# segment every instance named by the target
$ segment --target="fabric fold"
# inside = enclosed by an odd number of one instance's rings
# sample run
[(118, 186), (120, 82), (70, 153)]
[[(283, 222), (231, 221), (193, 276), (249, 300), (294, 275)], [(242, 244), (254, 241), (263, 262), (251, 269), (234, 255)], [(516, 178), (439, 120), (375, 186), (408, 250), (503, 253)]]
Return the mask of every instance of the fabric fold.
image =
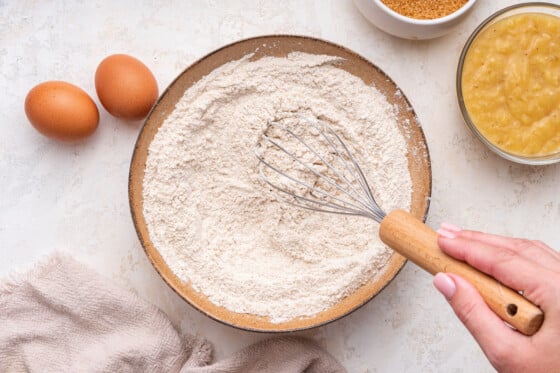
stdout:
[(170, 372), (193, 373), (221, 372), (226, 373), (249, 372), (344, 372), (343, 368), (334, 358), (311, 341), (302, 338), (284, 337), (265, 340), (248, 347), (221, 361), (211, 364), (213, 349), (210, 343), (204, 339), (193, 336), (180, 336), (164, 313), (156, 307), (130, 292), (120, 288), (107, 279), (65, 254), (55, 253), (26, 273), (14, 275), (0, 284), (0, 372)]

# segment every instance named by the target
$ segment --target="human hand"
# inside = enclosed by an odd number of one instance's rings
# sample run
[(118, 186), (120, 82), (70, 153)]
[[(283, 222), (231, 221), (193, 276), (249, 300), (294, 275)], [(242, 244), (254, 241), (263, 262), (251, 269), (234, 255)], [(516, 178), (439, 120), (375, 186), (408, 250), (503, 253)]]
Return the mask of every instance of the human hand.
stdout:
[(452, 225), (444, 223), (438, 231), (438, 243), (443, 252), (474, 267), (513, 289), (523, 291), (524, 296), (543, 310), (545, 318), (540, 330), (532, 336), (526, 336), (516, 331), (504, 323), (487, 305), (476, 289), (462, 277), (452, 273), (438, 273), (434, 278), (434, 285), (447, 299), (456, 314), (473, 336), (493, 366), (500, 372), (560, 372), (560, 254), (541, 242), (523, 239), (511, 238), (460, 229)]

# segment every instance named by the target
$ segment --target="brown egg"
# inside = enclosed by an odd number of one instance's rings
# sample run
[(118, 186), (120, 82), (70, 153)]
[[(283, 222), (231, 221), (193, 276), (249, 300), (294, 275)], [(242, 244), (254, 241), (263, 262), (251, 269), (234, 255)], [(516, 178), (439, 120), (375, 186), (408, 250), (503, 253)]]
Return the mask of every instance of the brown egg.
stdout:
[(89, 95), (80, 88), (72, 84), (61, 81), (48, 81), (35, 86), (27, 95), (25, 101), (25, 112), (30, 122), (38, 131), (46, 136), (63, 141), (72, 141), (84, 138), (92, 134), (97, 128), (99, 121), (99, 113), (96, 105)]
[(99, 65), (95, 74), (95, 85), (98, 97), (104, 108), (111, 114), (116, 117), (129, 120), (139, 120), (144, 118), (148, 113), (158, 97), (158, 87), (154, 76), (148, 68), (140, 61), (132, 56), (121, 54), (115, 54), (104, 59)]

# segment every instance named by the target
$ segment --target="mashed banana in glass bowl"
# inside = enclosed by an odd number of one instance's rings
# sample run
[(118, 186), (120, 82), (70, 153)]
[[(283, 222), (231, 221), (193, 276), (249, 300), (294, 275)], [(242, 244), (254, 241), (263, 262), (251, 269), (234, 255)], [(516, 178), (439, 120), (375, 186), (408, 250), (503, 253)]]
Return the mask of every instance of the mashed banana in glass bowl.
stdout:
[(522, 4), (503, 9), (482, 23), (468, 40), (460, 59), (457, 76), (457, 88), (460, 106), (466, 122), (476, 135), (492, 150), (507, 159), (525, 164), (546, 164), (560, 161), (560, 5), (539, 3), (538, 5)]

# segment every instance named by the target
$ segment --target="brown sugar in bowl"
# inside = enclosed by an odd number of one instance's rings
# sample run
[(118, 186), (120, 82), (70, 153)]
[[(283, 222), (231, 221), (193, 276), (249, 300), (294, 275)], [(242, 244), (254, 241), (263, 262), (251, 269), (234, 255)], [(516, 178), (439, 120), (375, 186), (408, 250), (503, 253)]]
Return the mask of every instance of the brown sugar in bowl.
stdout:
[[(353, 0), (356, 6), (364, 16), (374, 25), (381, 30), (395, 36), (407, 39), (419, 40), (440, 37), (452, 31), (465, 18), (476, 2), (476, 0), (452, 0), (448, 2), (432, 0), (426, 1), (386, 0)], [(455, 7), (464, 1), (463, 6)], [(449, 13), (452, 9), (456, 10)]]
[(418, 19), (432, 19), (441, 18), (455, 12), (465, 5), (468, 0), (450, 0), (446, 1), (436, 0), (381, 0), (381, 2), (394, 11), (407, 17)]

